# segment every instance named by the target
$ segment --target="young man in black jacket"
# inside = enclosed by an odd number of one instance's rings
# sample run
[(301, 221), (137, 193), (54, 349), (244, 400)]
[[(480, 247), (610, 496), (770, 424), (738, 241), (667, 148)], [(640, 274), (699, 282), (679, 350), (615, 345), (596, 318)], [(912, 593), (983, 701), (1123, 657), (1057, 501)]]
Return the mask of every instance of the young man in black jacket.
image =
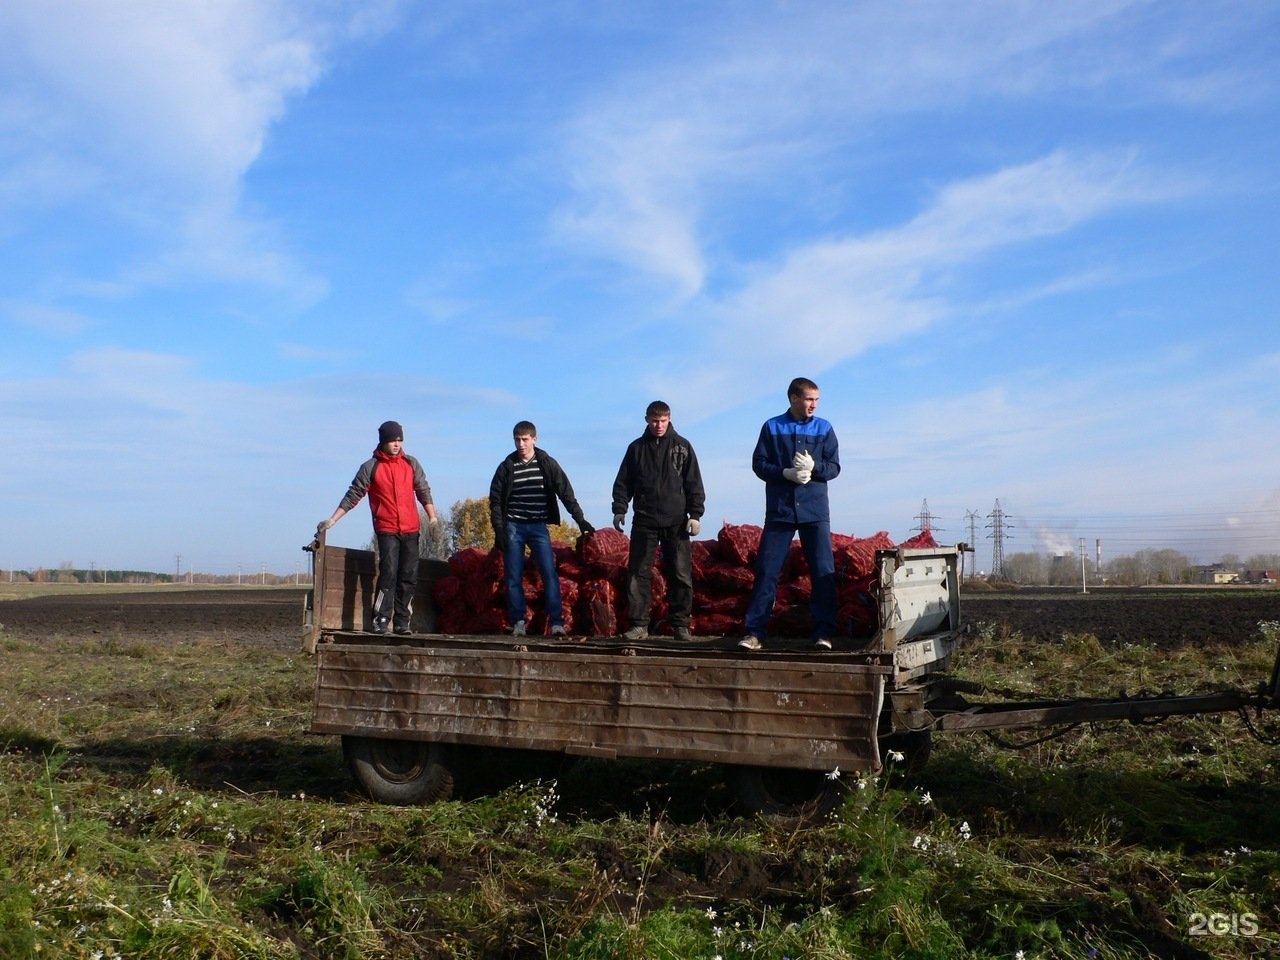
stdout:
[(504, 551), (507, 611), (513, 634), (518, 636), (527, 634), (527, 606), (523, 588), (525, 546), (529, 547), (543, 581), (550, 633), (557, 636), (565, 634), (562, 598), (548, 526), (562, 522), (557, 501), (562, 502), (584, 535), (595, 531), (586, 520), (566, 474), (555, 459), (536, 446), (537, 432), (533, 423), (521, 420), (513, 429), (514, 451), (499, 464), (491, 483), (489, 503), (496, 548)]
[(622, 636), (633, 641), (647, 637), (650, 618), (652, 571), (655, 549), (661, 547), (667, 581), (671, 623), (676, 641), (689, 641), (693, 586), (690, 536), (698, 536), (705, 505), (705, 493), (696, 455), (691, 444), (670, 425), (670, 407), (663, 401), (653, 401), (645, 411), (646, 432), (628, 446), (616, 478), (612, 496), (613, 526), (622, 531), (629, 501), (634, 503), (628, 567), (628, 613), (631, 626)]

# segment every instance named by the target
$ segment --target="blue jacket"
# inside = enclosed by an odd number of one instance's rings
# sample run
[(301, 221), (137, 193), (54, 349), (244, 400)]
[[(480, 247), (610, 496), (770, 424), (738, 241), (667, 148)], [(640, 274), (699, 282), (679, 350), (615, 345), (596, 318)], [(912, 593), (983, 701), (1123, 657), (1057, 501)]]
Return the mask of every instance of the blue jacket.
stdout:
[[(752, 462), (753, 472), (765, 482), (766, 508), (765, 521), (795, 524), (830, 522), (827, 482), (839, 475), (840, 469), (837, 438), (830, 422), (816, 416), (803, 420), (794, 420), (788, 411), (767, 421), (762, 425)], [(784, 478), (782, 471), (792, 466), (796, 453), (806, 450), (815, 460), (809, 484), (796, 484)]]

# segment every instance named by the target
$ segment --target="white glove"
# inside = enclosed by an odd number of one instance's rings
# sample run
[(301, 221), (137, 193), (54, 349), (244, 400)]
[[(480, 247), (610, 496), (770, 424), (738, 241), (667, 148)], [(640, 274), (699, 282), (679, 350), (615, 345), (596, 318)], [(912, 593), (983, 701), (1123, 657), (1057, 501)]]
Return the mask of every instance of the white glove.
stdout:
[(613, 519), (613, 526), (617, 531), (621, 532), (624, 530), (625, 518), (625, 514), (614, 514)]
[(796, 471), (796, 478), (795, 482), (801, 485), (807, 484), (811, 479), (811, 471), (808, 469), (797, 468)]
[(782, 474), (785, 479), (791, 482), (798, 484), (802, 482), (798, 477), (798, 472), (795, 467), (783, 468)]
[(812, 472), (815, 462), (811, 454), (807, 451), (801, 451), (796, 454), (792, 465), (798, 470)]
[(686, 529), (690, 536), (698, 536), (700, 532), (700, 520), (696, 518), (689, 518), (686, 524)]
[(334, 525), (334, 521), (330, 518), (326, 518), (318, 523), (316, 529), (316, 534), (319, 535), (326, 531)]

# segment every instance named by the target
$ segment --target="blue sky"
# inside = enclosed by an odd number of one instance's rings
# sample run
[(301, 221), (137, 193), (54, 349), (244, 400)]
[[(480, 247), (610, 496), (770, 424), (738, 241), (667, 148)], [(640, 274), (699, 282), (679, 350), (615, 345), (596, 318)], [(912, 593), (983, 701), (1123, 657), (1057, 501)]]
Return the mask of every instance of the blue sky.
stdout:
[[(395, 2), (7, 0), (0, 16), (0, 569), (63, 565), (214, 572), (296, 571), (314, 524), (333, 509), (386, 419), (400, 420), (442, 507), (485, 492), (517, 419), (536, 421), (542, 445), (565, 465), (592, 523), (607, 524), (612, 477), (650, 399), (667, 399), (704, 465), (710, 522), (759, 523), (764, 495), (748, 464), (760, 422), (784, 409), (789, 379), (813, 377), (842, 444), (843, 474), (830, 487), (836, 531), (909, 537), (926, 500), (941, 541), (966, 540), (975, 514), (979, 568), (990, 564), (992, 510), (998, 499), (1012, 526), (1005, 553), (1101, 546), (1106, 557), (1172, 546), (1200, 561), (1280, 551), (1279, 329), (1280, 6), (1272, 2), (632, 2)], [(333, 530), (336, 541), (362, 546), (371, 532), (365, 507)]]

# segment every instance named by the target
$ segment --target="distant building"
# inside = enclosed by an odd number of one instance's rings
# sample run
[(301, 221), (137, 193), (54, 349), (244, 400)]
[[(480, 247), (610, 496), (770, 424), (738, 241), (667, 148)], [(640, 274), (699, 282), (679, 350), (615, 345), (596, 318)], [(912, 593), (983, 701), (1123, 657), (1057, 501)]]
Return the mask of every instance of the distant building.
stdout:
[(1276, 570), (1246, 570), (1243, 576), (1244, 581), (1251, 584), (1273, 584), (1277, 582), (1278, 578)]
[(1242, 579), (1238, 571), (1228, 569), (1219, 563), (1205, 566), (1199, 566), (1195, 568), (1196, 582), (1219, 585), (1237, 583)]

